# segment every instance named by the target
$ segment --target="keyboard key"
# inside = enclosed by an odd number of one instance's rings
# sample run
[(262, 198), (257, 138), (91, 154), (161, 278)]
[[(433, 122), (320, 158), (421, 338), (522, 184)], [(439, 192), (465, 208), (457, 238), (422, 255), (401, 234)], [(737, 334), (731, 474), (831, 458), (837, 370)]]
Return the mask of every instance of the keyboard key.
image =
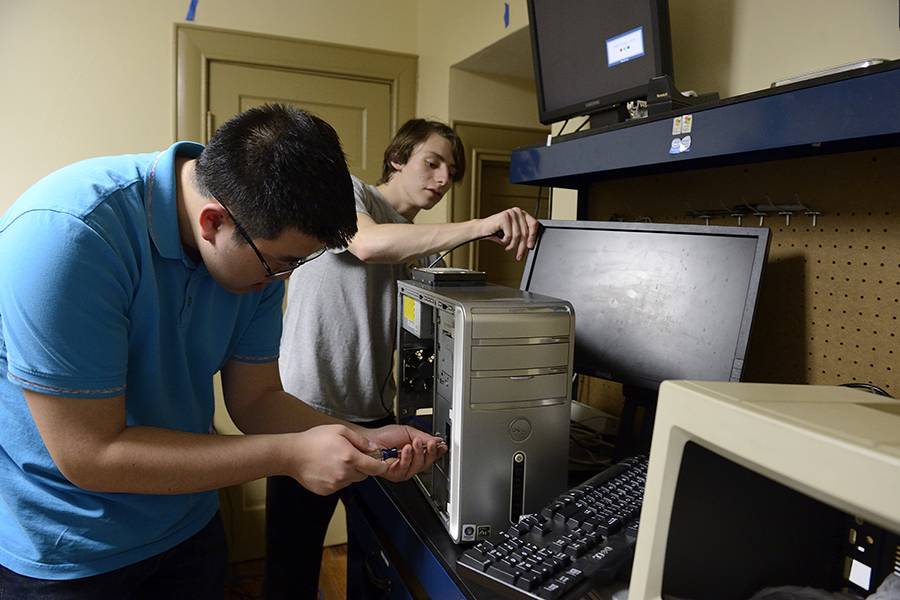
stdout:
[(563, 574), (568, 577), (573, 581), (573, 585), (577, 585), (584, 577), (584, 572), (578, 569), (573, 567), (568, 569)]
[(562, 574), (555, 578), (553, 582), (560, 586), (564, 592), (567, 591), (573, 587), (575, 583), (571, 578), (564, 574)]
[(531, 524), (523, 520), (509, 527), (508, 532), (511, 536), (515, 536), (517, 537), (529, 531), (531, 527)]
[(580, 527), (582, 523), (583, 523), (591, 517), (585, 510), (582, 510), (569, 517), (566, 523), (567, 526), (573, 529)]
[(607, 519), (597, 526), (596, 531), (608, 536), (618, 531), (623, 526), (622, 520), (614, 516)]
[(540, 588), (539, 595), (542, 599), (554, 600), (560, 597), (565, 591), (557, 582), (550, 582)]
[(564, 522), (571, 516), (579, 512), (580, 512), (580, 508), (574, 504), (569, 504), (562, 507), (554, 514), (554, 519), (560, 519)]
[(543, 563), (551, 569), (555, 573), (561, 570), (571, 564), (572, 560), (567, 554), (559, 552), (561, 553), (555, 553), (552, 557), (544, 559)]
[(541, 512), (540, 515), (546, 518), (551, 518), (560, 510), (565, 506), (563, 502), (555, 501), (547, 505)]
[(482, 572), (492, 563), (491, 559), (482, 553), (471, 549), (465, 552), (459, 559), (458, 562)]
[(520, 569), (524, 571), (530, 571), (534, 569), (540, 563), (530, 559), (522, 561), (519, 565)]
[(532, 527), (532, 531), (539, 534), (544, 534), (549, 532), (552, 528), (552, 522), (548, 519), (541, 517)]
[(544, 579), (541, 575), (533, 571), (527, 571), (519, 575), (514, 585), (518, 588), (529, 592), (537, 588)]
[(490, 565), (487, 570), (487, 574), (505, 583), (512, 585), (515, 581), (516, 577), (520, 574), (519, 570), (501, 561)]
[(530, 569), (531, 572), (538, 576), (539, 583), (551, 578), (554, 574), (554, 571), (549, 567), (542, 563), (534, 566)]

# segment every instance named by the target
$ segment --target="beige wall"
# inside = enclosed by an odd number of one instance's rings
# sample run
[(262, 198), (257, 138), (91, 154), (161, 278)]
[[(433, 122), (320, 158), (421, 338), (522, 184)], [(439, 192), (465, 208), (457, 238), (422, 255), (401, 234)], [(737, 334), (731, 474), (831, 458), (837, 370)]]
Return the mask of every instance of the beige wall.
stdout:
[[(525, 0), (509, 0), (509, 24), (504, 23), (504, 2), (499, 0), (459, 0), (452, 2), (433, 0), (421, 0), (419, 4), (419, 66), (418, 111), (420, 115), (447, 121), (459, 120), (529, 127), (541, 125), (537, 120), (537, 106), (532, 82), (468, 72), (451, 67), (528, 24), (527, 5)], [(417, 223), (444, 222), (449, 220), (450, 203), (445, 201), (429, 211), (420, 213)]]
[(449, 96), (450, 67), (509, 34), (528, 24), (526, 0), (509, 0), (510, 8), (509, 27), (505, 26), (503, 20), (504, 2), (500, 0), (421, 0), (418, 4), (419, 73), (418, 106), (420, 115), (445, 120), (450, 119)]
[(676, 78), (680, 89), (695, 89), (699, 92), (718, 91), (723, 98), (766, 88), (772, 81), (792, 75), (872, 57), (892, 59), (900, 58), (900, 37), (897, 0), (669, 0)]
[[(5, 210), (26, 187), (50, 171), (81, 158), (107, 154), (148, 151), (166, 147), (173, 141), (174, 103), (174, 23), (183, 23), (190, 0), (41, 0), (1, 0), (0, 9), (0, 125), (4, 141), (0, 146), (0, 214)], [(257, 0), (248, 3), (231, 0), (201, 0), (194, 21), (197, 25), (249, 31), (409, 53), (417, 52), (417, 0)]]
[(452, 68), (449, 81), (450, 117), (453, 121), (475, 122), (516, 127), (544, 127), (538, 120), (534, 81), (530, 79), (496, 76), (468, 72), (457, 68)]

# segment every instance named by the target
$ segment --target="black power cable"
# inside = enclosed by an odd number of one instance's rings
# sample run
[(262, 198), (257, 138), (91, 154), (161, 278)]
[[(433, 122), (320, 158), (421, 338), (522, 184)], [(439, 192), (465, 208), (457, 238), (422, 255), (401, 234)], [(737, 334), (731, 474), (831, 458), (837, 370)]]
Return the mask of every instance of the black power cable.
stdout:
[(853, 383), (849, 383), (841, 384), (842, 387), (845, 387), (864, 390), (874, 394), (890, 398), (894, 398), (889, 393), (880, 387), (870, 383), (855, 382)]
[(503, 234), (502, 230), (494, 233), (469, 240), (456, 245), (443, 253), (433, 260), (428, 266), (428, 268), (431, 268), (440, 261), (448, 254), (460, 247), (466, 244), (483, 239), (486, 239), (492, 237), (497, 237), (503, 240)]

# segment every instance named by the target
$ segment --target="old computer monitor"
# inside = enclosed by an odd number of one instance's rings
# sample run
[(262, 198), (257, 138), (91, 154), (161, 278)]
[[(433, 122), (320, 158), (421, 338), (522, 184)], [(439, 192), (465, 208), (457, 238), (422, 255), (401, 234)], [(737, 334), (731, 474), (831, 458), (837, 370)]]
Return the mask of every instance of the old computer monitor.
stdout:
[(840, 386), (696, 381), (666, 381), (661, 388), (628, 597), (652, 600), (673, 597), (701, 600), (743, 600), (768, 587), (797, 586), (832, 592), (847, 588), (860, 598), (871, 595), (889, 574), (900, 574), (900, 401)]
[[(646, 406), (651, 413), (660, 382), (671, 379), (737, 381), (741, 378), (769, 242), (768, 228), (613, 222), (542, 220), (542, 232), (535, 247), (529, 254), (520, 287), (524, 290), (565, 299), (573, 304), (576, 316), (574, 370), (578, 373), (621, 383), (627, 400), (620, 436), (631, 429), (634, 406)], [(649, 429), (645, 430), (643, 441), (649, 444)]]
[[(674, 78), (667, 0), (528, 0), (528, 6), (540, 122), (548, 124), (575, 116), (600, 113), (635, 99), (646, 98), (648, 83), (652, 77), (667, 75)], [(623, 120), (621, 111), (608, 122)]]

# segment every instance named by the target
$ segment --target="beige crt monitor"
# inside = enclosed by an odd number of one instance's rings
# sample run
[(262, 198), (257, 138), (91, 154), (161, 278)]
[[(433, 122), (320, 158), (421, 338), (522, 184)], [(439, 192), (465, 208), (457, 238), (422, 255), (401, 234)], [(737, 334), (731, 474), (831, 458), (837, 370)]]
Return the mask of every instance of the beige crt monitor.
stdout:
[(875, 534), (856, 539), (856, 528), (874, 524), (889, 542), (884, 550), (894, 557), (900, 525), (900, 401), (844, 387), (689, 381), (666, 381), (660, 389), (641, 518), (630, 585), (630, 600), (659, 599), (666, 595), (698, 599), (747, 598), (764, 586), (801, 585), (836, 590), (849, 580), (864, 589), (876, 587), (870, 559), (877, 559)]

